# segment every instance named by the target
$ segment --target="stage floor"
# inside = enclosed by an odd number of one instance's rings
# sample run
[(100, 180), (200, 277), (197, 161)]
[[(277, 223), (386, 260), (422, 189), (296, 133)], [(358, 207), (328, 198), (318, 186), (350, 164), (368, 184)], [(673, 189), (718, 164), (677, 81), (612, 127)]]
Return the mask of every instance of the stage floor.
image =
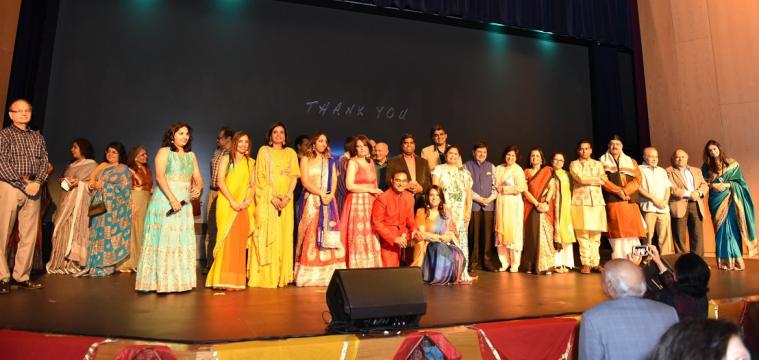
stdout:
[[(204, 276), (199, 276), (199, 288), (186, 293), (162, 295), (137, 293), (134, 289), (134, 274), (119, 274), (105, 278), (76, 278), (60, 275), (46, 275), (40, 278), (46, 286), (41, 291), (14, 289), (10, 295), (0, 295), (0, 328), (105, 337), (143, 339), (189, 343), (208, 343), (323, 335), (327, 333), (324, 319), (329, 315), (325, 300), (325, 288), (301, 288), (261, 289), (251, 288), (237, 292), (217, 292), (203, 288)], [(469, 286), (424, 286), (428, 309), (421, 322), (422, 327), (438, 327), (525, 318), (578, 314), (606, 299), (602, 292), (599, 274), (583, 275), (575, 272), (542, 276), (524, 274), (476, 272), (480, 280)], [(723, 299), (759, 294), (759, 260), (747, 260), (747, 271), (739, 272), (716, 271), (713, 258), (707, 258), (713, 269), (710, 285), (710, 298)]]

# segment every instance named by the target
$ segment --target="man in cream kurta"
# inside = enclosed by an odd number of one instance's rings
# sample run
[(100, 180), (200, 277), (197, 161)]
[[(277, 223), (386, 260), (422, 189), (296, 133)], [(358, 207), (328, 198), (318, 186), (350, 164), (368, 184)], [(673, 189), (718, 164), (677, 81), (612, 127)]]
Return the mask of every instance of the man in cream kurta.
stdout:
[(593, 270), (601, 272), (599, 249), (601, 233), (607, 230), (607, 226), (604, 200), (601, 187), (606, 180), (602, 163), (591, 158), (592, 152), (592, 146), (590, 141), (582, 140), (578, 145), (577, 151), (578, 159), (572, 162), (569, 167), (570, 173), (574, 181), (574, 188), (572, 193), (571, 210), (572, 221), (580, 249), (580, 258), (582, 265), (581, 273), (588, 274)]

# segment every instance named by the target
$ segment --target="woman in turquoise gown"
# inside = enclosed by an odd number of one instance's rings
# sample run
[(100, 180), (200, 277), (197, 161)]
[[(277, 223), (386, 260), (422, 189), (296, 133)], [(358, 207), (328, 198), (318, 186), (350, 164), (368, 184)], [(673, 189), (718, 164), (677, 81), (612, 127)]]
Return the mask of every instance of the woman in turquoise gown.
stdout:
[(743, 242), (747, 247), (749, 256), (756, 254), (757, 241), (754, 206), (751, 195), (740, 166), (736, 160), (727, 158), (720, 144), (714, 140), (709, 140), (704, 149), (704, 162), (702, 170), (705, 179), (710, 184), (709, 199), (709, 206), (715, 231), (716, 252), (719, 268), (723, 270), (745, 270), (745, 265), (742, 254)]
[(203, 185), (195, 155), (191, 151), (191, 128), (186, 123), (173, 123), (163, 139), (163, 147), (157, 152), (155, 161), (156, 179), (160, 191), (154, 191), (147, 212), (144, 228), (142, 254), (137, 268), (136, 291), (155, 291), (160, 293), (188, 291), (196, 287), (196, 247), (195, 226), (192, 212), (191, 199), (198, 196)]

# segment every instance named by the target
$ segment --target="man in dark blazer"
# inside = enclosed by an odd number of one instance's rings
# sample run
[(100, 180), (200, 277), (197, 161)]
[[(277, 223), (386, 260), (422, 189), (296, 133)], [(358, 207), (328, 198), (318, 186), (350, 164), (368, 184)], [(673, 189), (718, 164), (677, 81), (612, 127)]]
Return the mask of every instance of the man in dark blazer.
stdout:
[(391, 175), (399, 171), (404, 171), (412, 176), (408, 184), (406, 190), (412, 193), (415, 198), (415, 209), (424, 206), (424, 195), (431, 185), (431, 172), (427, 161), (415, 154), (415, 140), (412, 134), (407, 133), (402, 135), (400, 144), (401, 148), (401, 154), (389, 161), (387, 169), (387, 175), (384, 181), (388, 187), (392, 187), (392, 180)]
[(705, 214), (705, 206), (703, 199), (708, 190), (708, 186), (703, 177), (701, 170), (688, 165), (688, 155), (683, 149), (677, 149), (672, 156), (672, 165), (666, 169), (671, 185), (671, 195), (669, 201), (672, 225), (672, 232), (676, 253), (686, 253), (686, 227), (690, 240), (690, 252), (703, 256), (703, 221)]

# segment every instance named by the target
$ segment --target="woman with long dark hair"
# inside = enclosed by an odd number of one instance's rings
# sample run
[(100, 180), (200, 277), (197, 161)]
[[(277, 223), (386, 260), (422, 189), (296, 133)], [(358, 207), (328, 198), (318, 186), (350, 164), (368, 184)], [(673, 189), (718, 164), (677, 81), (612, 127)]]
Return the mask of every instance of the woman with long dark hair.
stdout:
[(248, 253), (248, 285), (252, 287), (273, 288), (286, 286), (293, 281), (294, 190), (300, 174), (297, 153), (291, 148), (287, 147), (287, 131), (284, 123), (278, 122), (269, 128), (264, 145), (259, 149), (256, 159), (256, 189), (255, 193), (256, 205), (256, 232), (252, 246)]
[(246, 289), (246, 247), (252, 240), (255, 228), (254, 214), (255, 178), (255, 161), (250, 156), (250, 137), (245, 131), (237, 131), (232, 138), (231, 153), (222, 157), (218, 170), (218, 185), (221, 196), (217, 197), (216, 211), (217, 237), (213, 251), (213, 263), (208, 273), (206, 281), (206, 287), (217, 289), (237, 290)]
[(720, 270), (745, 270), (745, 265), (743, 258), (742, 244), (746, 244), (750, 256), (756, 254), (757, 246), (755, 210), (751, 194), (739, 163), (735, 160), (727, 157), (720, 143), (714, 140), (709, 140), (704, 147), (703, 156), (704, 162), (702, 169), (704, 177), (710, 188), (709, 197), (709, 206), (715, 231), (716, 249), (716, 256)]
[(426, 242), (426, 249), (422, 266), (423, 279), (425, 283), (437, 285), (444, 285), (456, 283), (471, 283), (471, 278), (462, 278), (465, 273), (465, 256), (460, 245), (468, 239), (461, 237), (453, 220), (450, 211), (447, 210), (444, 192), (438, 185), (432, 185), (425, 194), (425, 207), (417, 210), (415, 222), (416, 226), (415, 234), (418, 240)]
[(328, 139), (325, 133), (318, 132), (312, 136), (300, 162), (301, 180), (304, 190), (301, 202), (301, 216), (298, 222), (295, 273), (295, 282), (297, 286), (327, 286), (335, 269), (342, 269), (346, 268), (345, 259), (345, 247), (341, 245), (340, 232), (340, 220), (335, 199), (335, 194), (337, 183), (337, 167), (336, 160), (331, 156)]
[(185, 291), (193, 289), (196, 285), (196, 246), (195, 227), (190, 199), (199, 197), (203, 184), (195, 154), (191, 151), (192, 129), (187, 123), (177, 122), (172, 124), (165, 134), (162, 145), (155, 157), (156, 181), (160, 191), (154, 191), (146, 215), (142, 252), (138, 265), (135, 289), (139, 291), (155, 291), (160, 293)]

